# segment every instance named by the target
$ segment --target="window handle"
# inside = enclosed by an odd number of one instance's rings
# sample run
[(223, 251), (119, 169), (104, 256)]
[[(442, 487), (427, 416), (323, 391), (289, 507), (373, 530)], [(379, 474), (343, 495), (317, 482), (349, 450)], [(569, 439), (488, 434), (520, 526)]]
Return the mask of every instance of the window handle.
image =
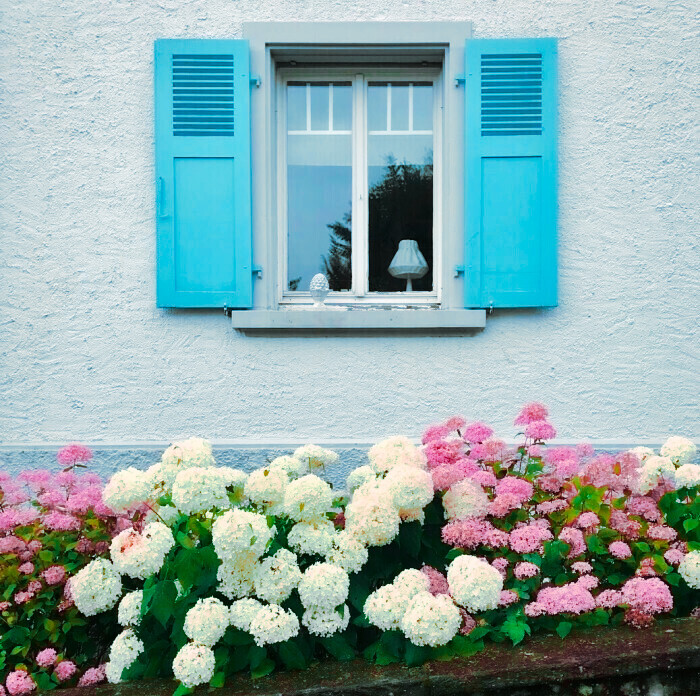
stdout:
[(165, 187), (165, 182), (163, 177), (158, 177), (157, 202), (157, 214), (159, 218), (167, 217), (166, 200), (165, 196), (166, 192)]

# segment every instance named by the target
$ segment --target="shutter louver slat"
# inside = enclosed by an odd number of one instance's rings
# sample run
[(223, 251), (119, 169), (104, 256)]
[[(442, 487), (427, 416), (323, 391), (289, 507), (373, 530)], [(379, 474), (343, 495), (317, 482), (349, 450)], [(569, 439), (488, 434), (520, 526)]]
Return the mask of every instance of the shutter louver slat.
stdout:
[[(221, 136), (234, 137), (234, 63), (233, 56), (201, 54), (202, 55), (173, 55), (172, 62), (173, 90), (173, 135), (202, 137)], [(222, 111), (212, 111), (213, 104), (217, 106)]]

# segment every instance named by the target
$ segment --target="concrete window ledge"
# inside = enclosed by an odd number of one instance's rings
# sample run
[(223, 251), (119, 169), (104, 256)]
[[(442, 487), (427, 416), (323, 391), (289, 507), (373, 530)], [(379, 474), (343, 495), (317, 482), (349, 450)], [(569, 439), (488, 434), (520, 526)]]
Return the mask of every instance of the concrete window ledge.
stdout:
[(325, 309), (271, 310), (243, 310), (231, 312), (232, 325), (235, 329), (246, 332), (311, 331), (379, 331), (462, 332), (466, 330), (483, 329), (485, 325), (485, 310), (381, 309), (355, 309), (323, 308)]

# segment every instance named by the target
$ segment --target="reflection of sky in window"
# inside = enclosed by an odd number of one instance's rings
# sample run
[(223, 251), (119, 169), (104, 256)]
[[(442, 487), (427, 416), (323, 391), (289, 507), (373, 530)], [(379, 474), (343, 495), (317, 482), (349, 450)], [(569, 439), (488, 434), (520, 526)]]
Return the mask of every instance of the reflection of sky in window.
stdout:
[[(317, 273), (326, 271), (322, 258), (328, 257), (332, 235), (327, 225), (342, 221), (345, 214), (351, 211), (352, 183), (352, 135), (336, 131), (350, 131), (352, 119), (352, 88), (350, 83), (290, 83), (287, 88), (287, 120), (288, 130), (287, 145), (288, 247), (288, 281), (299, 280), (296, 289), (307, 292), (311, 278)], [(349, 288), (331, 287), (336, 290)]]

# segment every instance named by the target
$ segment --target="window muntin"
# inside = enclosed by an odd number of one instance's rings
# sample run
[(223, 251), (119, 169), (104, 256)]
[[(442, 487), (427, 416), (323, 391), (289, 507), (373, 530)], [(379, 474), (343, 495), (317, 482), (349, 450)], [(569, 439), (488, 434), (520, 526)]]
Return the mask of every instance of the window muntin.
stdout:
[[(414, 67), (402, 69), (358, 68), (287, 68), (279, 71), (278, 111), (279, 157), (278, 198), (279, 202), (281, 302), (309, 303), (308, 282), (316, 272), (327, 274), (331, 289), (327, 303), (434, 303), (439, 300), (438, 272), (439, 254), (439, 152), (441, 85), (439, 69)], [(430, 269), (424, 277), (413, 281), (414, 292), (406, 293), (406, 281), (391, 277), (387, 270), (401, 239), (416, 239)]]

